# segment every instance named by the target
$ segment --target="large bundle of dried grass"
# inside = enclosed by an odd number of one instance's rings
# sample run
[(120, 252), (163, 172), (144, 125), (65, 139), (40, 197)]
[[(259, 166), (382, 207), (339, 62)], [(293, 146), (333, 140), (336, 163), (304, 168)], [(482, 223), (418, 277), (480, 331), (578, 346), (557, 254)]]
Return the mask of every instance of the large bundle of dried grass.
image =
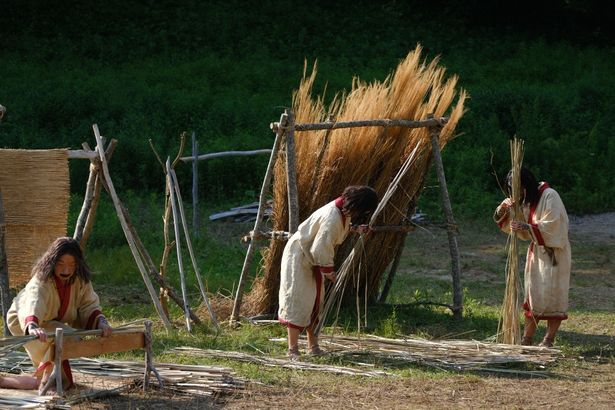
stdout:
[[(518, 344), (521, 338), (519, 318), (519, 297), (520, 291), (518, 246), (516, 234), (511, 231), (507, 243), (506, 286), (505, 295), (502, 307), (500, 320), (498, 326), (498, 334), (497, 338), (500, 343), (513, 344)], [(524, 220), (523, 212), (520, 205), (521, 193), (520, 175), (523, 159), (523, 148), (524, 144), (523, 140), (514, 138), (510, 143), (512, 171), (511, 198), (513, 203), (512, 212), (515, 220)]]
[(26, 150), (0, 149), (0, 185), (4, 208), (6, 228), (6, 248), (10, 282), (10, 287), (26, 283), (30, 278), (31, 270), (35, 262), (45, 251), (51, 242), (58, 237), (66, 235), (66, 229), (69, 201), (68, 151), (64, 149), (44, 150)]
[[(347, 185), (366, 184), (372, 186), (381, 196), (411, 151), (417, 149), (415, 165), (400, 182), (400, 188), (374, 223), (378, 225), (397, 225), (405, 218), (408, 206), (420, 193), (431, 160), (431, 149), (427, 128), (411, 129), (403, 127), (364, 127), (296, 133), (297, 182), (301, 222), (321, 206), (337, 197)], [(366, 83), (355, 78), (348, 95), (337, 96), (327, 109), (321, 96), (314, 100), (311, 96), (316, 74), (315, 67), (310, 76), (305, 76), (293, 97), (293, 107), (297, 123), (309, 123), (322, 122), (332, 117), (337, 121), (355, 121), (369, 119), (394, 119), (421, 120), (433, 113), (436, 117), (448, 115), (450, 119), (442, 130), (440, 141), (441, 148), (452, 138), (454, 130), (464, 111), (465, 91), (461, 90), (453, 109), (449, 110), (457, 94), (457, 76), (445, 79), (445, 68), (438, 66), (438, 58), (426, 64), (421, 58), (421, 47), (417, 46), (398, 66), (394, 73), (381, 82)], [(392, 259), (403, 233), (379, 233), (370, 235), (367, 239), (358, 280), (351, 282), (364, 284), (368, 298), (375, 296), (382, 274)], [(264, 256), (264, 276), (257, 278), (247, 300), (247, 309), (254, 313), (272, 312), (276, 309), (279, 284), (280, 263), (284, 243), (272, 241)], [(273, 187), (274, 211), (272, 217), (274, 230), (288, 230), (288, 213), (284, 159), (281, 155), (276, 162)], [(351, 235), (338, 251), (337, 260), (344, 260), (357, 236)]]

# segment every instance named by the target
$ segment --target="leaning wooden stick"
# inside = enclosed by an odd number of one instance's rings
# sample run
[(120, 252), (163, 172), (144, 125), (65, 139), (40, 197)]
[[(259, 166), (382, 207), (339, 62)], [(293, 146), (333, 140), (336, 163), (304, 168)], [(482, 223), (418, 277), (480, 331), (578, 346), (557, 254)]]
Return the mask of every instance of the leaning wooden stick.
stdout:
[(156, 294), (142, 260), (134, 243), (134, 239), (125, 219), (122, 210), (121, 203), (114, 188), (107, 165), (105, 153), (102, 148), (102, 142), (98, 127), (95, 123), (93, 129), (97, 144), (98, 153), (101, 160), (103, 174), (109, 188), (109, 192), (126, 238), (134, 258), (153, 303), (167, 330), (172, 330), (173, 326), (164, 312)]
[(189, 306), (186, 287), (185, 275), (183, 265), (183, 260), (181, 252), (181, 238), (179, 230), (179, 215), (174, 185), (174, 181), (172, 177), (172, 170), (169, 157), (166, 162), (167, 176), (167, 182), (169, 187), (171, 207), (172, 209), (175, 238), (178, 266), (180, 277), (181, 288), (184, 305), (185, 321), (188, 332), (192, 333), (192, 329), (189, 312)]
[(170, 169), (170, 174), (174, 189), (177, 201), (183, 229), (186, 242), (189, 252), (194, 271), (196, 276), (200, 291), (209, 313), (213, 324), (218, 331), (220, 329), (214, 312), (212, 308), (203, 283), (201, 278), (200, 271), (197, 264), (191, 240), (189, 234), (188, 228), (184, 211), (183, 203), (177, 177), (174, 169)]
[[(497, 338), (500, 343), (513, 344), (519, 344), (521, 339), (521, 333), (519, 319), (519, 298), (520, 290), (518, 246), (516, 234), (511, 230), (507, 244), (508, 252), (506, 268), (506, 287), (500, 320), (498, 326), (498, 334)], [(520, 175), (523, 159), (523, 140), (515, 138), (510, 142), (512, 173), (511, 195), (513, 220), (524, 220), (523, 212), (520, 205), (521, 197), (521, 192)]]
[[(269, 191), (275, 163), (284, 133), (284, 128), (287, 121), (287, 113), (282, 113), (279, 124), (275, 125), (272, 124), (272, 128), (275, 128), (276, 136), (266, 172), (261, 189), (259, 200), (259, 206), (253, 231), (258, 233), (261, 229), (263, 215), (266, 202), (266, 196)], [(250, 242), (244, 261), (237, 289), (230, 320), (231, 325), (235, 323), (239, 318), (244, 288), (247, 277), (247, 273), (251, 265), (254, 251), (254, 243)]]

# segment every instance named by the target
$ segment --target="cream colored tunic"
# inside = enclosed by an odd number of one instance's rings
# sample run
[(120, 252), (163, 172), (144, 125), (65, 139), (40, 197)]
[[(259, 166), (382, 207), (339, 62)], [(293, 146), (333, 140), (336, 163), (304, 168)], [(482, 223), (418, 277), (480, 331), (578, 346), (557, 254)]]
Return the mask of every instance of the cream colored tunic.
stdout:
[[(525, 205), (523, 210), (526, 222), (531, 226), (530, 231), (518, 231), (517, 236), (521, 239), (531, 241), (527, 254), (524, 277), (525, 285), (525, 292), (524, 309), (526, 309), (526, 316), (538, 319), (567, 319), (569, 286), (571, 266), (571, 250), (568, 238), (568, 229), (569, 223), (567, 213), (559, 194), (545, 183), (541, 183), (540, 187), (541, 197), (535, 208)], [(496, 210), (494, 218), (503, 231), (510, 232), (510, 216), (507, 212), (498, 219), (501, 204)]]
[[(281, 322), (296, 327), (303, 328), (309, 326), (311, 321), (311, 316), (315, 303), (322, 304), (324, 289), (324, 280), (321, 280), (321, 290), (317, 292), (317, 282), (314, 271), (315, 266), (328, 268), (332, 270), (334, 262), (335, 247), (343, 242), (349, 231), (349, 221), (344, 222), (341, 212), (332, 201), (314, 212), (310, 217), (299, 226), (297, 231), (291, 237), (285, 247), (282, 258), (278, 317)], [(320, 300), (316, 301), (317, 294), (320, 293)]]
[[(15, 298), (7, 314), (7, 322), (9, 329), (13, 335), (24, 335), (27, 325), (33, 321), (37, 321), (40, 327), (52, 332), (58, 327), (85, 329), (97, 328), (98, 317), (102, 316), (99, 299), (92, 286), (92, 282), (85, 284), (77, 276), (70, 288), (67, 307), (62, 317), (58, 317), (61, 305), (60, 295), (54, 279), (41, 281), (36, 277), (32, 277), (26, 286)], [(24, 346), (32, 361), (35, 368), (46, 361), (50, 343), (44, 343), (36, 340), (28, 343)], [(33, 316), (38, 320), (32, 320)]]

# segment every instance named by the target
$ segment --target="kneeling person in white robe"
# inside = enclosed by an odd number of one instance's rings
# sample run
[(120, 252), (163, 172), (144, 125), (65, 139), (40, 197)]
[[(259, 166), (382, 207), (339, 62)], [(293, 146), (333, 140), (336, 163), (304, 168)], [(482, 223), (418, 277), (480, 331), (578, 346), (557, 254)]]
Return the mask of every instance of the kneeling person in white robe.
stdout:
[[(79, 243), (72, 238), (62, 237), (54, 241), (33, 269), (33, 276), (26, 286), (15, 298), (7, 315), (7, 324), (12, 334), (17, 336), (28, 335), (35, 335), (39, 339), (26, 343), (24, 346), (36, 370), (35, 375), (42, 387), (51, 373), (53, 366), (50, 345), (46, 332), (54, 332), (56, 328), (61, 327), (68, 330), (76, 329), (101, 329), (103, 337), (109, 336), (112, 330), (102, 313), (98, 296), (94, 291), (90, 280), (91, 272), (84, 259)], [(62, 367), (63, 386), (70, 388), (74, 384), (68, 360), (63, 360)]]

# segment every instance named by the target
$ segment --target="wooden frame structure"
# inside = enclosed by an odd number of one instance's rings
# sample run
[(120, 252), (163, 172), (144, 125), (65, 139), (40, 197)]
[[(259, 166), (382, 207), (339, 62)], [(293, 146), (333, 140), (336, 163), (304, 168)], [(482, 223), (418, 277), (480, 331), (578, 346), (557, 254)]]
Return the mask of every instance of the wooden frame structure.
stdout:
[[(385, 119), (343, 122), (335, 122), (331, 120), (323, 123), (301, 124), (295, 123), (294, 114), (291, 109), (286, 109), (277, 123), (272, 123), (270, 127), (276, 135), (268, 166), (260, 192), (258, 213), (253, 229), (250, 234), (251, 239), (256, 239), (269, 236), (261, 232), (264, 207), (270, 188), (274, 165), (283, 139), (285, 143), (289, 223), (289, 236), (297, 230), (299, 214), (295, 162), (294, 133), (298, 131), (332, 130), (337, 129), (375, 126), (384, 127), (428, 128), (430, 137), (437, 175), (441, 189), (441, 197), (446, 216), (448, 240), (452, 262), (453, 304), (448, 306), (451, 310), (455, 319), (461, 319), (463, 307), (459, 253), (457, 239), (458, 229), (453, 216), (439, 145), (439, 137), (442, 129), (448, 120), (446, 117), (436, 118), (429, 114), (426, 120), (401, 120)], [(230, 325), (235, 325), (239, 319), (246, 278), (252, 262), (254, 250), (253, 240), (251, 240), (248, 246), (237, 288), (230, 320)], [(399, 258), (397, 254), (392, 269), (393, 275)], [(380, 227), (374, 231), (386, 231), (388, 227)], [(400, 257), (402, 246), (397, 250)], [(389, 227), (397, 231), (399, 227)], [(281, 240), (286, 235), (278, 235)]]
[(103, 331), (77, 332), (81, 334), (87, 333), (94, 338), (86, 340), (73, 339), (69, 337), (65, 339), (64, 329), (58, 327), (55, 331), (55, 337), (52, 348), (52, 355), (51, 359), (54, 363), (54, 368), (45, 385), (40, 388), (39, 395), (44, 395), (55, 382), (57, 396), (64, 395), (62, 377), (61, 364), (63, 360), (81, 357), (99, 356), (103, 354), (128, 351), (138, 349), (143, 349), (145, 354), (145, 364), (143, 388), (144, 392), (149, 386), (150, 374), (154, 373), (160, 387), (163, 387), (163, 382), (158, 372), (153, 365), (151, 321), (145, 321), (143, 332), (131, 330), (123, 333), (120, 328), (108, 337), (99, 337)]

